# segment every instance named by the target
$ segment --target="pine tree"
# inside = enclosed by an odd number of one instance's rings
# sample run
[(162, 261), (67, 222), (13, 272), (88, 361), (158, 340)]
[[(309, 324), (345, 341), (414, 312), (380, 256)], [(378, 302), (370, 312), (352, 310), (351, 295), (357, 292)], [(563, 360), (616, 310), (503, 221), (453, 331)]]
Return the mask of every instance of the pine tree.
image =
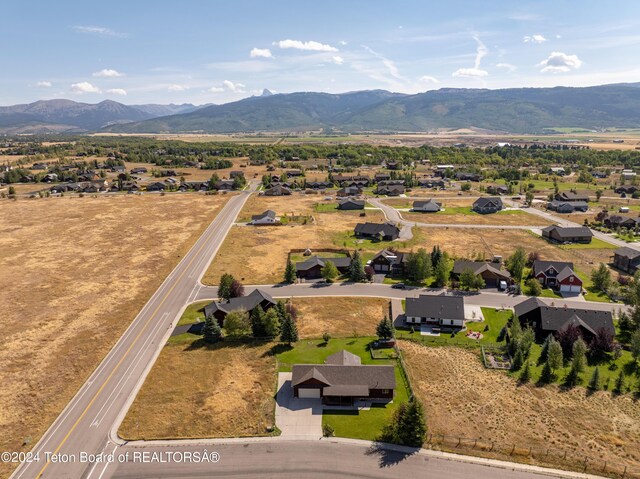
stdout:
[(366, 280), (366, 276), (362, 262), (360, 254), (356, 249), (351, 258), (349, 270), (349, 279), (354, 282), (363, 282)]
[(205, 318), (205, 323), (203, 329), (203, 336), (204, 340), (208, 343), (214, 343), (221, 339), (222, 333), (220, 326), (217, 319), (212, 315)]
[(275, 308), (271, 308), (262, 316), (262, 328), (264, 332), (264, 336), (269, 337), (276, 337), (280, 334), (281, 328), (281, 323), (279, 315)]
[(287, 283), (295, 283), (296, 279), (297, 278), (295, 265), (293, 263), (290, 259), (288, 259), (285, 271), (284, 280)]
[(414, 397), (408, 404), (401, 417), (398, 426), (398, 436), (400, 444), (412, 447), (422, 447), (426, 437), (427, 429), (422, 404)]
[(281, 331), (280, 338), (281, 342), (287, 343), (289, 345), (298, 341), (298, 332), (296, 323), (291, 316), (292, 315), (287, 314), (284, 320), (281, 325)]
[(580, 377), (578, 367), (578, 362), (572, 359), (570, 370), (565, 379), (565, 386), (570, 387), (574, 387), (580, 381)]
[(572, 349), (572, 368), (574, 368), (578, 374), (583, 372), (586, 366), (586, 356), (587, 348), (586, 344), (580, 336), (574, 343)]
[(625, 384), (625, 377), (624, 370), (621, 369), (619, 374), (616, 379), (615, 385), (613, 390), (615, 394), (620, 394), (624, 392)]
[(262, 307), (259, 304), (252, 312), (250, 317), (251, 323), (252, 335), (257, 338), (261, 338), (267, 336), (266, 332), (264, 327), (263, 320), (265, 313)]
[(231, 298), (231, 291), (232, 285), (235, 280), (233, 276), (227, 273), (225, 273), (221, 276), (218, 288), (218, 296), (219, 298), (227, 300)]
[(513, 359), (512, 366), (512, 370), (517, 371), (522, 367), (524, 359), (523, 357), (522, 350), (521, 348), (517, 348), (516, 352)]
[(525, 384), (529, 382), (531, 379), (530, 364), (527, 360), (520, 376), (519, 379), (520, 383)]
[(540, 380), (539, 378), (540, 383), (544, 384), (548, 384), (552, 382), (554, 378), (553, 372), (550, 366), (548, 361), (545, 363), (541, 373)]
[(553, 338), (552, 334), (549, 334), (543, 343), (539, 359), (539, 364), (543, 363), (541, 362), (546, 362), (548, 354), (548, 350), (549, 346), (550, 343)]
[(562, 348), (559, 342), (554, 339), (553, 337), (549, 345), (547, 359), (547, 363), (553, 372), (561, 368), (563, 364), (563, 353)]
[(385, 316), (378, 324), (376, 328), (376, 333), (379, 338), (384, 339), (388, 339), (392, 338), (394, 334), (393, 325), (390, 319)]
[(600, 389), (600, 376), (599, 369), (600, 368), (596, 367), (593, 372), (591, 377), (589, 381), (588, 388), (593, 391), (596, 391)]
[(339, 274), (338, 270), (334, 263), (328, 260), (325, 265), (321, 270), (321, 274), (324, 279), (328, 282), (332, 282)]

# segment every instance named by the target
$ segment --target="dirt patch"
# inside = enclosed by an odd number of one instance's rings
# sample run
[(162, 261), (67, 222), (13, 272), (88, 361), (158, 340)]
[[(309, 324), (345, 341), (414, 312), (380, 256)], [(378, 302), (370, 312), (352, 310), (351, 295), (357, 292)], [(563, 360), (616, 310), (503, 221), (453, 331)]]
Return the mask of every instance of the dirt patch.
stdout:
[[(615, 397), (605, 391), (589, 395), (583, 387), (564, 392), (555, 387), (518, 386), (515, 380), (497, 370), (485, 370), (480, 361), (478, 352), (449, 347), (427, 347), (401, 340), (400, 344), (415, 393), (423, 401), (430, 434), (434, 435), (461, 436), (496, 443), (493, 455), (506, 460), (515, 460), (508, 453), (513, 445), (525, 449), (529, 447), (539, 451), (567, 451), (570, 458), (588, 457), (592, 463), (597, 460), (640, 469), (640, 404), (629, 395)], [(539, 456), (536, 461), (545, 462)]]
[(288, 252), (293, 249), (305, 249), (320, 250), (324, 248), (353, 248), (353, 244), (341, 245), (333, 244), (332, 238), (335, 233), (352, 230), (357, 223), (365, 221), (385, 221), (382, 212), (375, 210), (367, 210), (365, 218), (359, 216), (360, 211), (351, 211), (324, 213), (313, 212), (313, 205), (321, 199), (317, 195), (312, 198), (295, 196), (296, 197), (266, 197), (250, 198), (238, 217), (245, 218), (272, 208), (278, 215), (291, 214), (312, 214), (315, 222), (304, 225), (296, 224), (270, 227), (234, 226), (227, 237), (203, 279), (204, 284), (217, 284), (222, 273), (230, 273), (247, 284), (270, 284), (282, 281)]
[(274, 343), (254, 345), (222, 342), (208, 347), (199, 339), (167, 344), (163, 350), (121, 425), (119, 433), (125, 439), (140, 439), (228, 437), (267, 435), (267, 428), (274, 425), (274, 399), (276, 383), (276, 357), (268, 353)]
[[(0, 318), (0, 411), (0, 450), (19, 451), (31, 448), (124, 331), (151, 295), (214, 218), (228, 197), (193, 195), (180, 196), (138, 195), (75, 198), (71, 197), (12, 201), (0, 201), (0, 310), (4, 312)], [(9, 467), (0, 464), (0, 477), (9, 473)], [(30, 438), (30, 445), (22, 447), (25, 438)]]
[(348, 337), (374, 335), (377, 324), (385, 316), (389, 315), (388, 300), (377, 298), (328, 297), (330, 298), (293, 298), (293, 304), (298, 311), (298, 330), (301, 338), (320, 338), (325, 331), (334, 337)]

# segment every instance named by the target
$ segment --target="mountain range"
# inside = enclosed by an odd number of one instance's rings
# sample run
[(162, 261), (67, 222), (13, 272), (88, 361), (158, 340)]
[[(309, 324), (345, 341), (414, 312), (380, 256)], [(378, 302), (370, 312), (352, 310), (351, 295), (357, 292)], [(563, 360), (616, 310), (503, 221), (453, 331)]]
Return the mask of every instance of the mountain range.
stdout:
[(198, 132), (217, 133), (302, 131), (332, 129), (349, 132), (377, 131), (382, 132), (411, 132), (441, 129), (475, 128), (515, 133), (541, 133), (554, 127), (594, 129), (617, 127), (631, 128), (640, 127), (640, 82), (587, 87), (521, 88), (493, 90), (485, 89), (440, 89), (412, 95), (373, 90), (334, 94), (309, 92), (273, 94), (266, 89), (262, 95), (220, 105), (125, 105), (109, 100), (94, 105), (64, 100), (52, 100), (0, 108), (0, 132), (97, 131), (120, 133), (165, 133)]

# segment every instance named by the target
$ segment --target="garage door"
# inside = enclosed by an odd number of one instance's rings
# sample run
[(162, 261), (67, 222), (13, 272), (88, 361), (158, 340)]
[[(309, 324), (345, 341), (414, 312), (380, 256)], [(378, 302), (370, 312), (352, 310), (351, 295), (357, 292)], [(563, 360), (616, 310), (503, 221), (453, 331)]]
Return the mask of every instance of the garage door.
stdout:
[(577, 285), (561, 285), (560, 290), (561, 292), (565, 292), (580, 293), (581, 291), (581, 287)]
[(301, 398), (320, 398), (320, 389), (316, 388), (301, 388), (299, 389), (298, 390), (298, 397)]

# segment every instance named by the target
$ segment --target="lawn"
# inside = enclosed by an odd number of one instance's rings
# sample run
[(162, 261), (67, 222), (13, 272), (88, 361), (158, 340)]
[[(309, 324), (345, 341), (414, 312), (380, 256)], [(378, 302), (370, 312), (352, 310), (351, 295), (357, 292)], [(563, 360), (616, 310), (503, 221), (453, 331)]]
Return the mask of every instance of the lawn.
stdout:
[[(414, 227), (412, 230), (413, 234), (413, 239), (406, 241), (378, 241), (367, 239), (362, 239), (355, 237), (353, 230), (344, 231), (335, 233), (332, 238), (333, 244), (338, 247), (355, 248), (361, 250), (378, 251), (387, 248), (393, 247), (402, 249), (405, 248), (410, 248), (418, 245), (423, 241), (424, 237), (422, 230), (419, 228)], [(370, 222), (370, 219), (365, 220)]]
[(326, 345), (322, 340), (304, 341), (299, 341), (294, 348), (277, 354), (279, 371), (290, 371), (293, 364), (323, 364), (328, 356), (344, 349), (359, 356), (364, 364), (369, 364), (381, 365), (390, 364), (395, 366), (396, 388), (393, 402), (385, 405), (373, 405), (370, 410), (354, 411), (328, 410), (323, 413), (323, 423), (333, 426), (336, 436), (368, 440), (375, 440), (400, 404), (408, 400), (408, 391), (404, 381), (402, 371), (397, 361), (393, 360), (377, 360), (372, 358), (368, 348), (369, 343), (375, 340), (375, 336), (356, 338), (332, 339)]
[(327, 201), (325, 202), (320, 202), (315, 204), (313, 208), (315, 212), (319, 212), (330, 213), (340, 212), (341, 210), (337, 209), (337, 203), (336, 203), (332, 201)]
[(204, 307), (211, 302), (209, 301), (203, 301), (195, 303), (188, 306), (183, 313), (177, 325), (184, 325), (191, 324), (199, 322), (204, 321)]
[[(342, 253), (331, 252), (323, 251), (318, 251), (312, 250), (312, 256), (317, 256), (323, 258), (332, 258), (345, 257), (346, 255)], [(307, 260), (311, 258), (311, 256), (306, 256), (302, 253), (292, 253), (290, 256), (291, 261), (295, 264), (297, 262), (302, 262)]]
[[(200, 236), (231, 195), (180, 194), (176, 195), (126, 195), (90, 197), (64, 197), (0, 202), (0, 301), (2, 338), (0, 352), (0, 401), (2, 405), (0, 449), (20, 452), (31, 448), (46, 430), (113, 346), (157, 288)], [(4, 462), (0, 467), (0, 477), (8, 477), (11, 465)], [(32, 438), (30, 444), (22, 445), (26, 437)]]
[(598, 238), (592, 238), (591, 243), (576, 243), (565, 245), (560, 245), (560, 248), (569, 250), (576, 249), (616, 249), (619, 247)]

